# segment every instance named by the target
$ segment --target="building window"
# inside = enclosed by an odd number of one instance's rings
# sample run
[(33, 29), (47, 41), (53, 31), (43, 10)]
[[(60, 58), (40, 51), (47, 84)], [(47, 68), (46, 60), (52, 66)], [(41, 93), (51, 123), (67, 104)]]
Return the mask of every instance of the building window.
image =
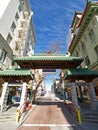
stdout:
[(95, 51), (98, 58), (98, 44), (95, 48)]
[(18, 21), (19, 17), (18, 13), (16, 13), (15, 17), (16, 23)]
[(84, 43), (82, 41), (81, 44), (82, 42), (81, 48), (83, 56), (86, 52), (86, 48)]
[(9, 45), (12, 40), (12, 37), (10, 33), (9, 33), (6, 40)]
[(0, 48), (0, 60), (3, 62), (5, 60), (7, 53), (5, 50), (1, 50)]
[(11, 27), (11, 32), (12, 30), (13, 34), (16, 27), (15, 23), (13, 21), (13, 23)]
[(95, 34), (92, 28), (89, 33), (89, 38), (90, 36), (91, 43), (95, 43), (95, 38), (96, 40)]
[(22, 11), (21, 6), (20, 4), (18, 8), (19, 12), (21, 12)]
[(85, 58), (85, 61), (86, 65), (90, 65), (90, 61), (87, 55)]

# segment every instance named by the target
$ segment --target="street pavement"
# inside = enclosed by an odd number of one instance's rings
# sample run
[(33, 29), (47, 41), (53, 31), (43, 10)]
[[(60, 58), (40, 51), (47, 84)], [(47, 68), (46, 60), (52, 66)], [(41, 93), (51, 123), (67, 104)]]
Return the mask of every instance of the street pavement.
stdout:
[(32, 111), (30, 115), (17, 130), (82, 130), (79, 125), (77, 125), (76, 121), (74, 119), (70, 114), (68, 110), (66, 109), (64, 105), (59, 98), (55, 97), (55, 95), (53, 94), (47, 94), (47, 95), (43, 97), (39, 97), (36, 102), (37, 104), (36, 108)]
[(0, 113), (0, 130), (9, 130), (7, 129), (14, 130), (98, 130), (98, 124), (96, 123), (83, 122), (82, 124), (77, 123), (76, 119), (73, 117), (68, 109), (64, 103), (63, 105), (63, 101), (58, 98), (53, 94), (46, 94), (46, 95), (41, 97), (37, 97), (37, 101), (34, 108), (33, 106), (32, 108), (28, 113), (24, 119), (22, 120), (21, 120), (17, 125), (15, 121), (16, 119), (16, 113), (17, 107), (13, 107), (9, 109), (5, 112), (4, 113)]

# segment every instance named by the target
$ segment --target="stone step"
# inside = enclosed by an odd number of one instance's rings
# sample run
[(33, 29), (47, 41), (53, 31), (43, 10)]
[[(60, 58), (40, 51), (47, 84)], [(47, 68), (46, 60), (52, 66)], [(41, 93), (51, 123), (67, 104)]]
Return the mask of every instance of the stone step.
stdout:
[(93, 112), (89, 113), (85, 113), (81, 114), (82, 120), (84, 122), (89, 122), (98, 123), (98, 112)]
[(87, 122), (98, 123), (98, 119), (88, 119), (90, 118), (86, 119), (88, 118), (84, 119), (86, 118), (82, 119), (83, 122)]

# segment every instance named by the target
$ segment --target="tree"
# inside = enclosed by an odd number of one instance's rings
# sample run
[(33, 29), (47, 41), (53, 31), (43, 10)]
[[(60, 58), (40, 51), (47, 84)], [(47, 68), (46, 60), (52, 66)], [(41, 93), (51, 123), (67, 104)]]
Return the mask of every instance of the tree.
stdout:
[(61, 41), (57, 40), (59, 41), (57, 41), (50, 43), (50, 44), (45, 53), (50, 54), (52, 54), (57, 53), (55, 54), (59, 53), (60, 53), (61, 49)]

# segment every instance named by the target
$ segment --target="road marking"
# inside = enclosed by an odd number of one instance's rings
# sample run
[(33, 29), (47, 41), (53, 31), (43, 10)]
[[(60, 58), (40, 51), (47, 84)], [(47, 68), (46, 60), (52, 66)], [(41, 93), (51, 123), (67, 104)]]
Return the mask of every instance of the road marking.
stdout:
[(72, 126), (77, 126), (74, 124), (24, 124), (21, 126), (51, 126), (49, 127), (54, 126), (59, 126), (57, 127), (63, 126), (67, 126), (65, 127)]

